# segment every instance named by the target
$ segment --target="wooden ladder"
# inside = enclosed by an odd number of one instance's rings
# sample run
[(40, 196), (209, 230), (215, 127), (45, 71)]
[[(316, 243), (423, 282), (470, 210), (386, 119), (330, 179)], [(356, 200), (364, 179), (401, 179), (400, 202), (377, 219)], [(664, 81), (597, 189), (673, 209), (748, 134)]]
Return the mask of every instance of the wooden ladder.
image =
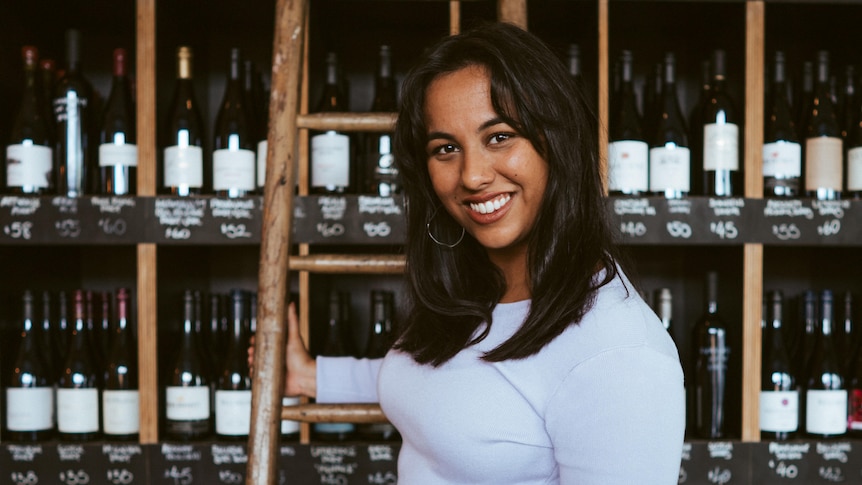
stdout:
[[(294, 189), (297, 177), (294, 169), (300, 149), (300, 130), (325, 129), (344, 131), (391, 131), (395, 121), (394, 113), (357, 114), (345, 113), (304, 114), (302, 96), (306, 34), (309, 0), (278, 0), (276, 5), (267, 155), (258, 287), (258, 317), (255, 345), (255, 372), (253, 377), (251, 423), (248, 446), (247, 484), (275, 484), (277, 479), (277, 458), (280, 420), (287, 419), (308, 422), (386, 422), (377, 404), (345, 404), (337, 405), (303, 404), (282, 408), (282, 384), (285, 378), (286, 310), (289, 271), (336, 273), (402, 273), (405, 259), (400, 256), (372, 255), (311, 255), (301, 249), (299, 256), (290, 256)], [(526, 28), (526, 0), (497, 0), (497, 18)], [(458, 1), (450, 0), (450, 32), (458, 33), (460, 21)]]

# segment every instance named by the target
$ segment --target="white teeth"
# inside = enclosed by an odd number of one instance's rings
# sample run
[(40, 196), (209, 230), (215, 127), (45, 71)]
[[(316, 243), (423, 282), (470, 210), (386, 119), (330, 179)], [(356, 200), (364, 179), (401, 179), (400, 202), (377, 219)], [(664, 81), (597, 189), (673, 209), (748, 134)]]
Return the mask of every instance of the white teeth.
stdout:
[(492, 201), (487, 201), (483, 203), (469, 203), (471, 209), (481, 214), (489, 214), (494, 212), (498, 210), (507, 204), (512, 197), (508, 194), (497, 198)]

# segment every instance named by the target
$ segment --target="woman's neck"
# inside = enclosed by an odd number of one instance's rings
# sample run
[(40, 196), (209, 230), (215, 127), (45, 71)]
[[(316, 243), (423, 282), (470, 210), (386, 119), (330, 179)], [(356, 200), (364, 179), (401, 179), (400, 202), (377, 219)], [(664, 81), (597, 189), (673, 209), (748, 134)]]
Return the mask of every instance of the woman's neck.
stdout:
[(506, 284), (506, 289), (499, 303), (508, 303), (525, 300), (531, 298), (531, 286), (529, 280), (528, 261), (526, 244), (522, 246), (500, 250), (489, 251), (489, 259), (502, 271)]

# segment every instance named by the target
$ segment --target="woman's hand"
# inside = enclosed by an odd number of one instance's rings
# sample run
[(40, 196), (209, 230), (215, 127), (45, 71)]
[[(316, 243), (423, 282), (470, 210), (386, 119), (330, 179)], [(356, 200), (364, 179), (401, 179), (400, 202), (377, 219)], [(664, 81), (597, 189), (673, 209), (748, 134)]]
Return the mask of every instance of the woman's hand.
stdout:
[[(287, 323), (288, 335), (285, 358), (286, 368), (284, 390), (284, 396), (304, 396), (312, 398), (316, 397), (316, 361), (310, 354), (302, 339), (299, 329), (299, 324), (294, 303), (290, 303), (287, 309)], [(252, 373), (254, 368), (254, 353), (255, 345), (253, 335), (250, 340), (250, 345), (248, 351), (248, 362)]]

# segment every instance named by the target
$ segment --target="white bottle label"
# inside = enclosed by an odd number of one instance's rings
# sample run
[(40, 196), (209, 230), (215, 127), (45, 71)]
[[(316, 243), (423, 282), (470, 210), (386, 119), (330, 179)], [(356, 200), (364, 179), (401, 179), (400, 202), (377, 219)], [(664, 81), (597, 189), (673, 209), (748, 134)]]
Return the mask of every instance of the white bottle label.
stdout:
[(609, 190), (630, 192), (635, 191), (645, 192), (648, 188), (648, 179), (649, 175), (648, 164), (649, 147), (644, 141), (617, 141), (609, 143), (608, 164)]
[(210, 390), (208, 386), (194, 386), (190, 387), (174, 386), (168, 386), (166, 389), (166, 417), (171, 420), (183, 421), (210, 419)]
[(140, 429), (139, 410), (139, 392), (136, 390), (104, 390), (102, 395), (103, 411), (103, 430), (106, 435), (129, 435), (139, 433)]
[(862, 191), (862, 147), (858, 147), (848, 150), (847, 171), (847, 191)]
[(257, 146), (257, 166), (256, 181), (257, 187), (261, 189), (265, 186), (266, 166), (266, 160), (268, 149), (268, 140), (261, 140)]
[(187, 186), (193, 188), (199, 188), (203, 186), (203, 152), (201, 147), (195, 146), (172, 146), (165, 149), (164, 156), (164, 185), (167, 187)]
[(99, 431), (99, 389), (57, 389), (57, 420), (58, 430), (63, 433), (94, 433)]
[(807, 191), (814, 191), (821, 188), (838, 190), (842, 190), (843, 183), (842, 162), (842, 139), (835, 137), (817, 137), (806, 139), (805, 157), (806, 163), (805, 186)]
[(120, 166), (125, 166), (136, 167), (138, 164), (138, 153), (137, 146), (133, 144), (126, 144), (104, 143), (99, 146), (99, 167)]
[(221, 190), (237, 189), (251, 191), (255, 189), (255, 179), (256, 175), (255, 166), (255, 152), (245, 149), (218, 149), (213, 152), (213, 190)]
[(53, 172), (52, 149), (46, 146), (27, 144), (15, 144), (7, 146), (6, 153), (6, 171), (8, 187), (49, 187)]
[(348, 136), (332, 131), (316, 135), (311, 139), (311, 163), (312, 177), (311, 186), (316, 187), (324, 187), (328, 186), (343, 187), (349, 186), (350, 172), (350, 142)]
[(808, 390), (806, 394), (806, 429), (810, 434), (837, 435), (846, 433), (848, 418), (848, 394), (846, 390)]
[(760, 391), (760, 409), (759, 426), (762, 431), (771, 432), (793, 432), (798, 429), (799, 411), (799, 395), (797, 390), (791, 391)]
[(7, 401), (6, 414), (9, 431), (31, 431), (50, 430), (53, 426), (54, 398), (54, 387), (35, 387), (33, 388), (8, 388), (6, 393)]
[(252, 394), (250, 390), (238, 391), (216, 390), (215, 395), (215, 421), (216, 433), (220, 435), (231, 436), (249, 435), (250, 425), (251, 401)]
[(654, 192), (662, 192), (666, 190), (676, 190), (682, 192), (690, 192), (690, 149), (686, 147), (680, 147), (673, 144), (667, 144), (663, 147), (651, 148), (649, 152), (650, 181), (650, 190)]
[(771, 177), (780, 176), (784, 178), (797, 177), (801, 176), (801, 146), (799, 143), (783, 141), (764, 144), (762, 152), (763, 158), (763, 177)]
[(704, 125), (704, 137), (703, 158), (704, 170), (710, 171), (717, 170), (726, 170), (735, 171), (739, 169), (739, 132), (738, 125), (731, 123), (714, 123)]
[[(281, 420), (281, 433), (282, 435), (298, 433), (300, 429), (300, 424), (298, 421), (288, 420)], [(300, 398), (296, 397), (282, 397), (282, 406), (288, 406), (295, 405), (300, 403)]]

